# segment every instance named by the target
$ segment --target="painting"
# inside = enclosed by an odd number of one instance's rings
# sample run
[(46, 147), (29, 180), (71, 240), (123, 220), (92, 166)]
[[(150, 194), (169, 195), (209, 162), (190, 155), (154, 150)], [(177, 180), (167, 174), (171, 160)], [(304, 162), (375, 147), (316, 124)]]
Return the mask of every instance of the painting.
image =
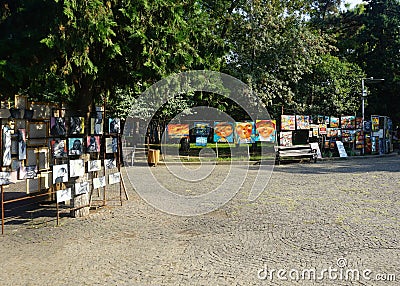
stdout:
[(281, 130), (295, 130), (296, 115), (281, 115)]
[(372, 130), (373, 132), (378, 131), (380, 127), (379, 126), (379, 116), (375, 115), (372, 115), (371, 118), (372, 126)]
[(19, 180), (23, 180), (26, 179), (26, 168), (25, 166), (21, 166), (19, 169), (18, 174), (18, 178)]
[(196, 146), (206, 147), (207, 145), (208, 137), (200, 136), (196, 136)]
[(77, 195), (84, 194), (89, 192), (89, 182), (85, 181), (86, 182), (81, 182), (75, 183), (75, 195)]
[(2, 142), (3, 144), (2, 148), (3, 152), (3, 158), (2, 165), (5, 166), (10, 166), (11, 164), (11, 128), (8, 126), (3, 126)]
[(27, 142), (28, 145), (33, 146), (41, 145), (45, 145), (47, 144), (48, 130), (48, 122), (28, 122), (28, 128), (27, 135), (29, 139)]
[(180, 139), (180, 138), (189, 136), (189, 124), (168, 124), (167, 129), (168, 134), (169, 138), (174, 139), (172, 138)]
[(109, 121), (109, 133), (120, 133), (121, 129), (120, 123), (120, 119), (118, 118), (110, 118)]
[(72, 195), (71, 188), (67, 188), (67, 189), (57, 191), (56, 193), (57, 203), (64, 202), (68, 201), (72, 199)]
[(8, 172), (0, 172), (0, 185), (6, 185), (10, 184), (10, 173)]
[(24, 129), (18, 129), (18, 159), (21, 160), (25, 160), (26, 158), (26, 130)]
[(91, 127), (90, 134), (96, 135), (100, 135), (103, 134), (103, 119), (101, 118), (91, 118)]
[(106, 185), (106, 178), (104, 175), (103, 177), (95, 178), (93, 180), (93, 189), (97, 189), (103, 187), (107, 186)]
[(83, 151), (83, 139), (81, 138), (69, 138), (68, 141), (68, 154), (71, 155), (82, 155)]
[(68, 182), (68, 168), (67, 164), (61, 164), (59, 165), (53, 165), (53, 184), (59, 183)]
[(253, 122), (236, 122), (235, 129), (235, 139), (238, 144), (242, 144), (253, 143), (255, 142), (255, 133), (254, 126)]
[(63, 158), (67, 157), (68, 153), (67, 152), (67, 144), (65, 139), (55, 139), (51, 141), (52, 154), (54, 158)]
[(87, 139), (87, 145), (86, 152), (100, 152), (100, 136), (88, 136)]
[(275, 142), (276, 140), (276, 121), (274, 120), (256, 120), (256, 141), (267, 142)]
[(233, 143), (234, 139), (234, 123), (230, 122), (215, 122), (214, 125), (214, 142), (229, 143)]
[(111, 138), (106, 138), (106, 153), (114, 153), (118, 152), (118, 144), (117, 137), (113, 137)]
[(92, 160), (88, 162), (88, 172), (99, 171), (101, 170), (101, 160)]
[(106, 169), (110, 169), (117, 168), (117, 162), (116, 158), (113, 158), (109, 159), (105, 159), (105, 167)]
[(65, 120), (63, 117), (51, 117), (50, 122), (50, 134), (53, 136), (62, 136), (66, 135), (66, 131)]
[(30, 166), (26, 166), (24, 172), (25, 170), (25, 178), (28, 179), (33, 179), (37, 178), (38, 172), (38, 170), (36, 165), (28, 165)]
[(69, 134), (83, 134), (84, 132), (84, 118), (82, 117), (70, 117), (69, 132)]
[(339, 118), (337, 117), (331, 116), (330, 119), (330, 128), (339, 128), (340, 122)]
[(112, 184), (120, 183), (120, 174), (118, 171), (117, 173), (109, 174), (109, 182), (110, 186)]
[(76, 159), (78, 160), (70, 160), (70, 177), (79, 177), (84, 176), (85, 172), (85, 169), (84, 160), (80, 159)]
[(209, 123), (199, 122), (195, 122), (194, 125), (194, 130), (195, 136), (206, 137), (209, 135), (210, 131), (210, 125)]
[(293, 145), (292, 140), (292, 132), (290, 131), (283, 131), (285, 132), (280, 132), (280, 146), (286, 146), (288, 147)]
[(310, 117), (305, 115), (296, 115), (296, 126), (298, 130), (306, 130), (310, 128)]
[(356, 117), (354, 116), (341, 116), (341, 128), (344, 129), (355, 129), (356, 121)]

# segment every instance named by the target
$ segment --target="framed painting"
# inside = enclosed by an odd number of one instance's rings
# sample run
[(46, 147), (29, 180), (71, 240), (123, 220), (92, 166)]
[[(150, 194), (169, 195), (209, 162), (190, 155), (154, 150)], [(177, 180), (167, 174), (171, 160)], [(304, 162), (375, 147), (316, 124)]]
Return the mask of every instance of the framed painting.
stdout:
[(62, 164), (58, 165), (53, 165), (53, 184), (68, 182), (68, 168), (67, 164)]
[(48, 122), (28, 122), (28, 136), (29, 140), (27, 141), (29, 146), (47, 145), (48, 129)]
[(50, 122), (50, 134), (53, 136), (65, 136), (67, 132), (66, 133), (66, 129), (65, 118), (61, 117), (51, 117)]
[(78, 160), (70, 160), (70, 177), (79, 177), (84, 176), (85, 172), (85, 169), (84, 160), (80, 159), (76, 159)]
[(69, 134), (84, 134), (84, 118), (82, 117), (70, 117), (69, 124)]
[(100, 171), (101, 169), (101, 160), (90, 160), (92, 161), (88, 161), (88, 172)]
[(103, 187), (107, 186), (106, 185), (106, 178), (107, 177), (103, 176), (98, 178), (93, 178), (93, 189), (97, 189)]
[(68, 141), (68, 154), (71, 155), (82, 155), (83, 151), (83, 139), (81, 138), (69, 138)]
[(110, 186), (112, 184), (120, 183), (120, 174), (118, 171), (117, 173), (109, 174), (109, 182)]
[(87, 139), (86, 152), (90, 153), (95, 152), (100, 152), (100, 136), (88, 136)]
[(111, 138), (107, 138), (105, 139), (106, 143), (106, 153), (117, 153), (118, 151), (118, 139), (117, 137), (113, 137)]

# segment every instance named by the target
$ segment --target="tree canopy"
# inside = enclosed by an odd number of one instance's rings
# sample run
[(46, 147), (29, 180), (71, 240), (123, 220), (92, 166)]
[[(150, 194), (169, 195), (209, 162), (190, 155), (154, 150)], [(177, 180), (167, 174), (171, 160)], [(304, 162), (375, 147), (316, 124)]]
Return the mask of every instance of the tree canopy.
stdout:
[[(367, 111), (392, 116), (395, 120), (400, 121), (399, 103), (400, 29), (400, 4), (398, 0), (371, 0), (350, 10), (341, 8), (342, 0), (258, 0), (254, 1), (234, 0), (134, 0), (30, 0), (1, 0), (0, 5), (0, 93), (3, 100), (19, 93), (28, 95), (31, 99), (67, 102), (89, 113), (93, 103), (106, 100), (112, 113), (125, 117), (133, 100), (150, 85), (171, 74), (198, 69), (206, 69), (224, 72), (238, 78), (249, 85), (262, 99), (274, 118), (283, 112), (298, 113), (360, 114), (361, 77), (385, 78), (385, 84), (367, 86), (370, 90)], [(241, 112), (224, 99), (212, 94), (193, 93), (180, 97), (161, 114), (167, 116), (187, 106), (210, 105), (232, 113)]]

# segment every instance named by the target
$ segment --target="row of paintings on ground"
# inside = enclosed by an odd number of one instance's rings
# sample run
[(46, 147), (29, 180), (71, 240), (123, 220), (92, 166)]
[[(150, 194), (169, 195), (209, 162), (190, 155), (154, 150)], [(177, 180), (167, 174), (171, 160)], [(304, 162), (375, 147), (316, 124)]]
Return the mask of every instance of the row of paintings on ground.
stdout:
[[(52, 184), (63, 183), (68, 182), (72, 178), (77, 178), (85, 176), (85, 163), (83, 159), (78, 159), (76, 160), (70, 160), (68, 164), (60, 164), (52, 166)], [(19, 180), (30, 179), (36, 179), (38, 176), (38, 166), (36, 165), (22, 166), (22, 163), (17, 166), (13, 166), (10, 172), (0, 172), (0, 185), (7, 185), (11, 183), (15, 183)], [(87, 162), (87, 172), (96, 172), (102, 170), (102, 160), (91, 160)], [(104, 160), (104, 167), (107, 171), (116, 168), (117, 168), (117, 162), (115, 158), (113, 158)], [(112, 178), (112, 173), (109, 177), (109, 184), (114, 184), (118, 182), (115, 178)], [(119, 171), (117, 174), (119, 175)]]

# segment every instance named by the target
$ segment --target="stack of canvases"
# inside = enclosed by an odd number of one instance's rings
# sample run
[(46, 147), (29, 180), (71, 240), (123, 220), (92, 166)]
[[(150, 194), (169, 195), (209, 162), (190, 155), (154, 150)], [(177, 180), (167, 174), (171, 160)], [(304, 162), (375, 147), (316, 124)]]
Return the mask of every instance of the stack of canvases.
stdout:
[[(108, 184), (115, 184), (121, 181), (117, 158), (118, 146), (118, 138), (120, 131), (120, 120), (115, 118), (105, 121), (100, 107), (95, 113), (85, 133), (85, 123), (83, 117), (65, 117), (65, 110), (53, 104), (38, 103), (32, 102), (28, 104), (26, 97), (16, 95), (15, 102), (15, 109), (21, 111), (19, 116), (13, 118), (3, 119), (1, 131), (2, 169), (0, 173), (0, 185), (26, 181), (26, 193), (30, 194), (45, 191), (56, 192), (57, 202), (65, 202), (75, 197), (90, 193), (94, 189), (104, 187), (107, 183), (105, 170), (108, 170)], [(31, 114), (29, 118), (23, 115), (24, 111)], [(104, 125), (108, 127), (108, 132), (103, 132)], [(102, 177), (99, 173), (103, 170)], [(100, 152), (104, 155), (100, 158)]]

